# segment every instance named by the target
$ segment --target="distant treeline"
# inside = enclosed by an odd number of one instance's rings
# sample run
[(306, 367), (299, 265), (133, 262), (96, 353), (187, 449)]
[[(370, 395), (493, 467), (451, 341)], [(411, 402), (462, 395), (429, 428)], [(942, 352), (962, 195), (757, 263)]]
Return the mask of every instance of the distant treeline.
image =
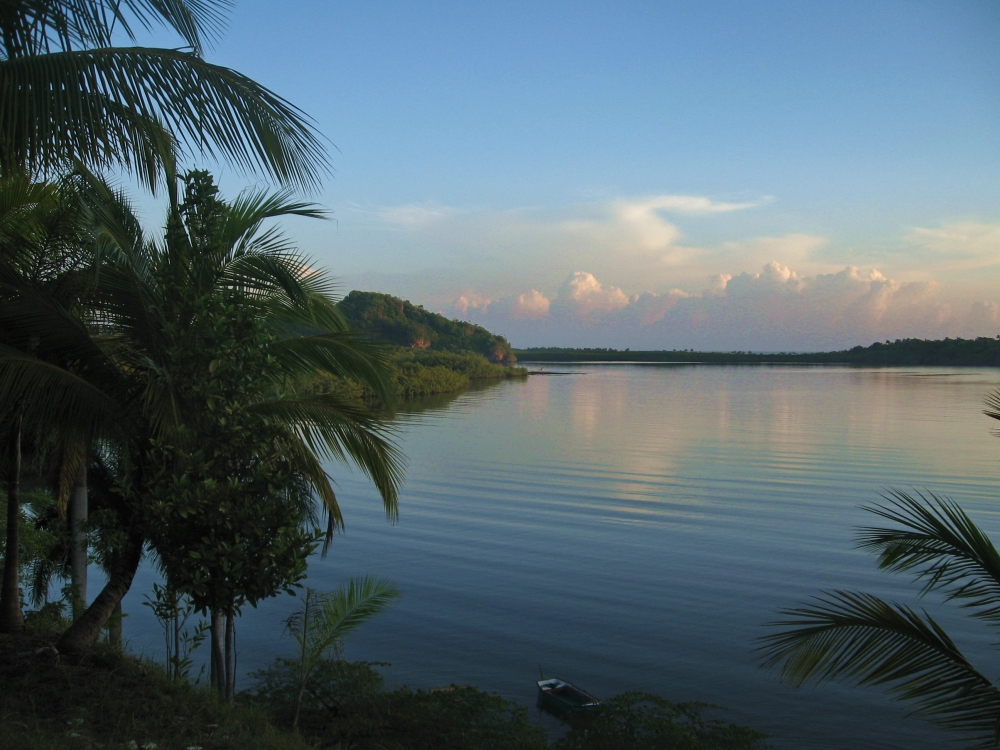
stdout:
[(874, 343), (868, 347), (858, 346), (844, 351), (806, 353), (757, 353), (746, 351), (720, 352), (698, 352), (691, 350), (621, 350), (602, 348), (538, 348), (516, 349), (515, 354), (519, 359), (529, 362), (662, 362), (720, 364), (763, 364), (770, 363), (835, 364), (889, 366), (955, 366), (1000, 367), (1000, 336), (993, 338), (981, 337), (974, 339), (948, 338), (940, 340), (906, 339)]

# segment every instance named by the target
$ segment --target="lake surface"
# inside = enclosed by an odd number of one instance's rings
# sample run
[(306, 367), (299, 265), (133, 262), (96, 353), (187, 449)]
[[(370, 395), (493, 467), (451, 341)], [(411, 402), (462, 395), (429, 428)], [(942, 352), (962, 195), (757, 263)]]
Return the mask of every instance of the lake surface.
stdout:
[[(308, 585), (325, 591), (356, 575), (372, 573), (391, 578), (404, 598), (346, 642), (348, 659), (392, 662), (384, 671), (389, 683), (428, 687), (453, 683), (478, 685), (533, 708), (537, 673), (570, 679), (601, 697), (635, 689), (727, 706), (730, 719), (772, 734), (775, 749), (939, 748), (944, 736), (877, 691), (834, 684), (791, 689), (758, 667), (755, 642), (782, 607), (792, 607), (824, 589), (858, 589), (904, 603), (919, 603), (909, 579), (877, 572), (872, 556), (853, 550), (852, 529), (876, 519), (858, 508), (887, 487), (924, 487), (957, 500), (994, 539), (1000, 539), (1000, 441), (989, 433), (996, 423), (981, 414), (983, 396), (1000, 386), (998, 370), (860, 369), (815, 367), (544, 366), (576, 374), (506, 382), (436, 402), (439, 408), (410, 416), (399, 437), (410, 462), (396, 525), (387, 524), (376, 495), (359, 473), (332, 466), (347, 527), (326, 558), (312, 561)], [(253, 671), (292, 651), (280, 625), (295, 603), (285, 595), (245, 614), (238, 626), (239, 668)], [(987, 676), (1000, 677), (995, 634), (929, 598), (922, 602)], [(161, 658), (162, 639), (142, 600), (155, 574), (143, 568), (126, 602), (126, 635), (134, 648)]]

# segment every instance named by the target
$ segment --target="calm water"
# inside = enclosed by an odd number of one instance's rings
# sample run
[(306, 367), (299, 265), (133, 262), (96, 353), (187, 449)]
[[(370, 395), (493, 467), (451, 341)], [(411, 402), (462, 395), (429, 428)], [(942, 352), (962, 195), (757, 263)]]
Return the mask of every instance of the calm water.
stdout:
[[(1000, 441), (989, 434), (994, 423), (980, 414), (982, 397), (1000, 384), (997, 370), (870, 370), (819, 368), (619, 366), (562, 366), (576, 375), (533, 377), (463, 394), (440, 408), (412, 416), (400, 439), (410, 462), (397, 525), (387, 524), (375, 494), (359, 474), (334, 468), (347, 527), (326, 559), (311, 563), (309, 586), (329, 590), (353, 575), (373, 572), (396, 581), (405, 597), (346, 643), (348, 658), (392, 662), (385, 672), (389, 683), (426, 687), (452, 683), (473, 684), (533, 707), (537, 670), (574, 681), (602, 697), (634, 689), (728, 706), (728, 718), (773, 734), (775, 748), (940, 748), (942, 735), (875, 690), (833, 685), (788, 689), (756, 665), (755, 642), (780, 607), (793, 606), (825, 588), (855, 588), (911, 604), (917, 600), (906, 578), (877, 573), (870, 556), (852, 550), (852, 527), (874, 520), (858, 508), (889, 486), (928, 488), (958, 500), (995, 539), (1000, 537)], [(279, 625), (294, 603), (284, 596), (244, 615), (238, 631), (241, 671), (258, 668), (292, 650)], [(924, 603), (986, 675), (1000, 677), (1000, 662), (985, 628), (963, 621), (928, 598)], [(126, 633), (135, 647), (157, 657), (163, 652), (156, 625), (140, 604), (153, 576), (144, 569), (126, 603)]]

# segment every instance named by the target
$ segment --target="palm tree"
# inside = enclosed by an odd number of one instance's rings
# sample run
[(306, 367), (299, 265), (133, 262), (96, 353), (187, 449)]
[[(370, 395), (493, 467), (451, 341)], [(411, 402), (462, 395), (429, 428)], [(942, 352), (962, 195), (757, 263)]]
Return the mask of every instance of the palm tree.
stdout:
[(321, 594), (307, 587), (302, 598), (303, 607), (285, 621), (285, 626), (299, 646), (299, 658), (296, 695), (292, 724), (293, 731), (297, 731), (302, 700), (311, 674), (322, 658), (331, 650), (338, 651), (342, 648), (343, 639), (371, 618), (384, 610), (392, 601), (400, 596), (399, 591), (388, 581), (368, 576), (351, 579), (348, 584), (326, 594)]
[(184, 417), (168, 369), (166, 326), (173, 323), (164, 316), (180, 295), (215, 289), (239, 289), (245, 300), (266, 320), (277, 339), (270, 352), (282, 372), (273, 396), (253, 404), (256, 412), (284, 425), (286, 449), (329, 513), (328, 536), (343, 523), (335, 494), (322, 466), (323, 457), (353, 461), (375, 482), (389, 516), (395, 516), (402, 457), (387, 437), (391, 431), (384, 420), (363, 405), (332, 394), (303, 396), (284, 386), (318, 370), (356, 379), (377, 393), (389, 396), (383, 352), (349, 329), (336, 307), (329, 283), (273, 229), (261, 228), (265, 220), (282, 215), (317, 215), (315, 207), (292, 200), (288, 193), (249, 192), (232, 204), (220, 230), (226, 241), (214, 249), (199, 245), (197, 236), (172, 220), (165, 245), (147, 240), (124, 198), (100, 180), (84, 174), (81, 187), (94, 229), (93, 259), (85, 318), (32, 288), (0, 264), (0, 288), (7, 298), (0, 306), (0, 325), (24, 337), (44, 333), (44, 352), (6, 351), (0, 359), (0, 403), (21, 400), (39, 422), (93, 425), (92, 441), (111, 441), (131, 464), (125, 487), (128, 507), (121, 520), (124, 540), (104, 589), (60, 641), (60, 650), (78, 651), (91, 644), (130, 586), (148, 537), (143, 516), (143, 457), (154, 439), (173, 434)]
[[(0, 173), (52, 174), (64, 171), (75, 160), (95, 170), (123, 167), (154, 187), (174, 149), (193, 148), (207, 157), (221, 157), (248, 172), (269, 175), (288, 185), (313, 188), (328, 168), (323, 145), (302, 111), (259, 84), (235, 71), (204, 61), (205, 44), (220, 34), (229, 3), (224, 0), (9, 0), (0, 5)], [(137, 28), (150, 29), (161, 25), (177, 33), (187, 46), (183, 50), (113, 46), (116, 33), (135, 43)]]
[[(14, 174), (0, 178), (0, 261), (6, 273), (20, 279), (23, 285), (47, 294), (61, 305), (72, 305), (77, 292), (69, 277), (81, 261), (81, 234), (78, 209), (72, 189), (66, 184), (33, 183), (21, 174)], [(4, 402), (7, 412), (3, 427), (7, 437), (7, 457), (8, 525), (2, 589), (0, 589), (0, 632), (19, 631), (24, 624), (20, 609), (18, 570), (19, 523), (20, 519), (19, 478), (21, 467), (21, 435), (25, 420), (24, 404), (17, 399)], [(0, 346), (8, 350), (30, 351), (39, 345), (31, 335), (7, 325), (0, 333)], [(0, 298), (5, 304), (13, 301), (0, 290)]]
[[(1000, 745), (1000, 688), (971, 664), (939, 624), (929, 614), (864, 593), (849, 591), (824, 592), (812, 605), (782, 611), (788, 618), (772, 624), (782, 630), (762, 638), (765, 667), (780, 667), (781, 678), (796, 686), (808, 680), (844, 679), (864, 685), (882, 686), (892, 695), (915, 706), (915, 713), (927, 717), (933, 722), (966, 735), (973, 743), (969, 748), (994, 748)], [(957, 504), (933, 494), (911, 493), (895, 490), (884, 495), (885, 503), (865, 508), (894, 526), (861, 528), (857, 537), (859, 547), (877, 554), (881, 570), (910, 573), (922, 585), (921, 595), (938, 590), (972, 616), (993, 626), (1000, 625), (1000, 555), (994, 545)], [(986, 414), (1000, 420), (1000, 391), (988, 398)]]
[[(178, 151), (191, 146), (204, 155), (225, 159), (249, 172), (267, 174), (286, 184), (313, 188), (327, 168), (324, 149), (313, 128), (299, 109), (250, 79), (224, 67), (209, 64), (202, 58), (207, 43), (222, 30), (226, 2), (219, 0), (13, 0), (0, 6), (0, 176), (59, 174), (76, 161), (95, 169), (124, 167), (152, 187)], [(135, 42), (135, 27), (149, 29), (159, 24), (177, 32), (188, 46), (184, 49), (119, 48), (112, 45), (115, 31)], [(69, 469), (78, 468), (71, 516), (79, 525), (86, 517), (86, 441)], [(5, 595), (0, 595), (0, 627), (18, 628), (17, 606), (10, 605), (10, 587), (17, 581), (6, 575)], [(86, 554), (82, 531), (77, 528), (74, 573), (77, 589), (85, 590)], [(18, 450), (19, 430), (11, 430), (6, 442), (11, 465)], [(11, 483), (11, 502), (16, 502), (16, 485)]]

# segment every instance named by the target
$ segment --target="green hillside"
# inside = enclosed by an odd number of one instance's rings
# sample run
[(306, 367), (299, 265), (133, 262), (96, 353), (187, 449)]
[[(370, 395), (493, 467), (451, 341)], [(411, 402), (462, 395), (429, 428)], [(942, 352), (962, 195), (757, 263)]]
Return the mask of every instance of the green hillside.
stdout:
[(516, 357), (511, 346), (504, 337), (492, 334), (483, 327), (459, 320), (452, 320), (392, 295), (373, 292), (352, 291), (339, 305), (354, 327), (397, 346), (417, 350), (430, 350), (458, 353), (472, 352), (486, 357), (490, 362), (507, 365), (516, 364)]
[[(472, 381), (526, 376), (527, 370), (515, 366), (516, 358), (510, 345), (503, 337), (492, 334), (483, 327), (445, 317), (388, 294), (353, 291), (339, 305), (354, 328), (395, 346), (392, 370), (397, 396), (404, 398), (457, 391), (468, 387)], [(317, 383), (320, 388), (346, 387), (352, 395), (371, 396), (353, 384)]]

